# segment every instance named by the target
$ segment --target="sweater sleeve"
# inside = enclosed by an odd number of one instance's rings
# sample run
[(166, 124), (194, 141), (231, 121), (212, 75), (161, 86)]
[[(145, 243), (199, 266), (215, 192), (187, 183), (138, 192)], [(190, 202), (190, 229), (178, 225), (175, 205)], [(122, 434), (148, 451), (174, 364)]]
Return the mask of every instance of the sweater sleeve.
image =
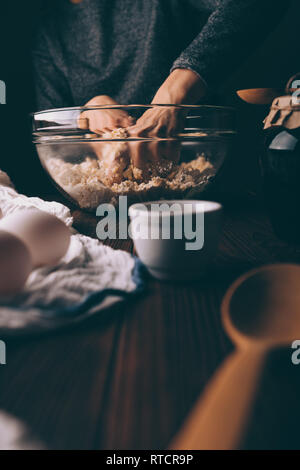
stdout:
[(191, 69), (199, 75), (210, 89), (220, 86), (229, 76), (256, 48), (279, 22), (289, 5), (289, 0), (281, 0), (274, 2), (274, 0), (224, 0), (219, 2), (219, 6), (212, 12), (201, 32), (173, 64), (171, 71), (177, 68), (184, 68)]
[(73, 105), (72, 101), (73, 101), (67, 80), (63, 72), (55, 63), (49, 51), (49, 45), (47, 44), (47, 40), (42, 31), (40, 31), (37, 35), (32, 55), (35, 89), (36, 106), (38, 110), (43, 110), (47, 109), (64, 107)]

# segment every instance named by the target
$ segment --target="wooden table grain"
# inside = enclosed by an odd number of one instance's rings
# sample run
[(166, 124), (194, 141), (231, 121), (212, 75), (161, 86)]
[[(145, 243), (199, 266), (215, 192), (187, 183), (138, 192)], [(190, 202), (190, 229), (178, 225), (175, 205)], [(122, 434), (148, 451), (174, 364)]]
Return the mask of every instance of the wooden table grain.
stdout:
[[(49, 449), (163, 449), (167, 446), (213, 373), (233, 347), (222, 328), (220, 316), (220, 303), (227, 288), (236, 277), (250, 268), (268, 263), (289, 261), (300, 262), (300, 248), (282, 243), (275, 237), (265, 214), (259, 207), (227, 209), (223, 233), (216, 262), (209, 276), (201, 282), (183, 283), (161, 283), (149, 278), (146, 293), (128, 303), (123, 303), (75, 328), (39, 337), (7, 341), (7, 366), (0, 366), (0, 408), (21, 419)], [(295, 431), (300, 419), (297, 402), (300, 389), (300, 367), (291, 366), (290, 351), (285, 349), (270, 354), (249, 427), (243, 444), (244, 448), (300, 448), (300, 439)], [(75, 225), (83, 232), (95, 237), (96, 218), (74, 211)], [(132, 251), (131, 241), (115, 241), (109, 243), (114, 247)]]

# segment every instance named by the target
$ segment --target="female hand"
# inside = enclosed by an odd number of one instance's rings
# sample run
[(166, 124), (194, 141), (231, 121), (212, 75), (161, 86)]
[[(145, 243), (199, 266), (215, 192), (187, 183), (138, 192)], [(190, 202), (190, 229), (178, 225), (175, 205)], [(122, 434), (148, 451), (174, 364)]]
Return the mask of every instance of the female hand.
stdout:
[(166, 106), (155, 106), (149, 109), (140, 117), (136, 123), (128, 129), (129, 132), (132, 137), (167, 137), (174, 136), (183, 130), (185, 119), (187, 113), (187, 109), (173, 106), (183, 104), (187, 105), (196, 103), (206, 95), (206, 86), (202, 80), (195, 72), (185, 69), (175, 69), (169, 76), (159, 89), (156, 94), (152, 102), (153, 105), (162, 104)]
[(174, 139), (175, 140), (166, 140), (132, 141), (128, 142), (128, 148), (133, 171), (134, 178), (139, 181), (147, 181), (153, 177), (159, 176), (161, 177), (165, 177), (173, 170), (175, 165), (180, 161), (180, 142)]
[[(84, 129), (89, 129), (92, 133), (101, 134), (120, 127), (127, 128), (133, 124), (133, 119), (128, 113), (121, 109), (107, 109), (103, 108), (103, 109), (88, 110), (81, 113), (78, 123), (79, 128)], [(116, 106), (119, 104), (110, 97), (105, 95), (101, 95), (95, 97), (84, 105), (88, 107), (109, 105)]]
[(140, 138), (144, 137), (149, 138), (154, 138), (153, 142), (131, 142), (129, 145), (132, 165), (142, 170), (142, 174), (148, 177), (152, 174), (159, 173), (160, 169), (168, 169), (168, 162), (171, 166), (178, 163), (180, 155), (180, 142), (172, 141), (155, 140), (155, 138), (161, 139), (171, 137), (176, 137), (179, 133), (183, 131), (187, 112), (187, 108), (175, 106), (173, 105), (188, 104), (192, 104), (198, 102), (206, 93), (206, 87), (203, 81), (195, 72), (185, 69), (176, 69), (169, 76), (157, 92), (152, 102), (153, 105), (163, 104), (166, 106), (155, 106), (149, 109), (138, 119), (136, 123), (127, 129), (130, 136)]
[(139, 118), (135, 124), (127, 129), (128, 132), (131, 137), (158, 137), (162, 138), (169, 137), (174, 137), (183, 130), (186, 114), (185, 108), (177, 108), (173, 106), (163, 107), (155, 106), (157, 107), (150, 108)]

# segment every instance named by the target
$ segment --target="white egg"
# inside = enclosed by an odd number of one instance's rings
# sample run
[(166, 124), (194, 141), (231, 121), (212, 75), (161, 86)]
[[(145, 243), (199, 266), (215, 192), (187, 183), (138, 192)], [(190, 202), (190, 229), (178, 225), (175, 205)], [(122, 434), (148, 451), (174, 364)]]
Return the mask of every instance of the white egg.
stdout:
[(26, 245), (30, 252), (33, 262), (34, 267), (49, 265), (55, 265), (64, 256), (68, 249), (70, 241), (70, 230), (61, 220), (54, 216), (45, 212), (34, 209), (26, 209), (17, 212), (5, 217), (0, 220), (0, 230), (5, 230), (19, 237)]
[(23, 288), (29, 275), (33, 268), (31, 256), (29, 251), (25, 244), (17, 237), (11, 233), (0, 230), (0, 295), (6, 295), (15, 294)]

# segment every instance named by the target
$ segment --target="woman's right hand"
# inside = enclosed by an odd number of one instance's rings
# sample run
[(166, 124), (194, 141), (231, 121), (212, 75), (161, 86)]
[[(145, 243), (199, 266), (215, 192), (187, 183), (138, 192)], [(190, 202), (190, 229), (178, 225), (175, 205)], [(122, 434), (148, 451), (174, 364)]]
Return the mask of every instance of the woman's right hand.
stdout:
[[(103, 108), (103, 109), (88, 110), (83, 112), (78, 120), (78, 127), (82, 129), (86, 129), (93, 133), (99, 134), (99, 135), (117, 128), (126, 128), (134, 124), (133, 118), (126, 112), (120, 109), (107, 109)], [(119, 104), (110, 97), (105, 95), (101, 95), (93, 98), (88, 102), (87, 102), (85, 106), (89, 107), (109, 105), (115, 106)]]

